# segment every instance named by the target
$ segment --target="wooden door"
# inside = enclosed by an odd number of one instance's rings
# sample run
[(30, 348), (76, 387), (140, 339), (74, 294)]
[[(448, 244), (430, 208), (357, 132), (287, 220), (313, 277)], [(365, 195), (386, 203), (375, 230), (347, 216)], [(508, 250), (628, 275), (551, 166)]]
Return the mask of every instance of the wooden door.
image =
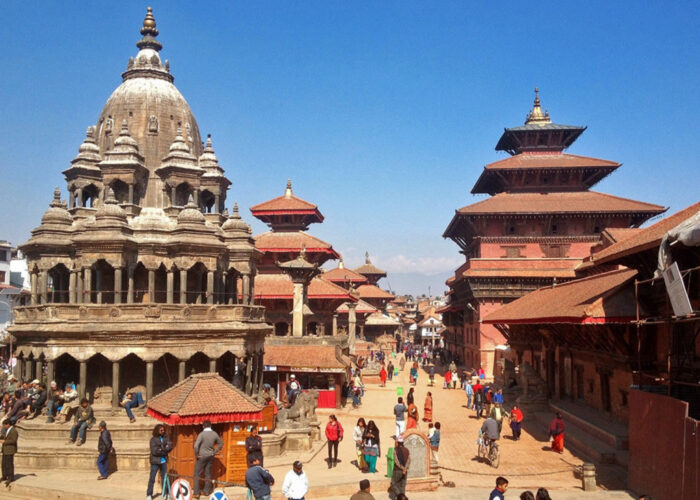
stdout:
[(173, 443), (174, 447), (169, 456), (169, 471), (177, 475), (185, 478), (192, 484), (194, 473), (194, 469), (196, 458), (194, 452), (194, 445), (197, 435), (197, 430), (202, 428), (198, 426), (178, 426), (170, 428), (170, 436)]

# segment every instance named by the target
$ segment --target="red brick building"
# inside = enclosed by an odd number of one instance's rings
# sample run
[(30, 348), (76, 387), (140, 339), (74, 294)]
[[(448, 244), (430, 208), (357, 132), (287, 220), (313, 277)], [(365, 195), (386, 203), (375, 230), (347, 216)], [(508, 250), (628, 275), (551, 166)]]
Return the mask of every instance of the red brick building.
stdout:
[(601, 240), (601, 230), (634, 227), (663, 212), (665, 207), (591, 191), (593, 186), (620, 166), (618, 162), (564, 153), (587, 128), (552, 123), (548, 113), (542, 111), (538, 94), (523, 126), (505, 129), (495, 149), (508, 153), (510, 157), (487, 165), (472, 189), (472, 194), (489, 194), (488, 198), (457, 210), (443, 235), (457, 243), (466, 261), (448, 281), (450, 301), (442, 310), (447, 349), (468, 366), (476, 368), (482, 366), (488, 375), (493, 375), (497, 347), (505, 344), (505, 338), (492, 324), (482, 324), (481, 319), (507, 303), (536, 289), (576, 278), (574, 270)]

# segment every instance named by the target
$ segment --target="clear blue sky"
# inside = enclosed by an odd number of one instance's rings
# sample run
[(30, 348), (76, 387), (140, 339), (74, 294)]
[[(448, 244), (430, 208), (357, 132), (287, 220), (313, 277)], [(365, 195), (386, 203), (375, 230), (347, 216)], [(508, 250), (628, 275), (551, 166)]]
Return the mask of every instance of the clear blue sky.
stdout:
[[(308, 2), (152, 2), (163, 48), (162, 56), (170, 60), (175, 83), (190, 104), (203, 134), (211, 133), (219, 159), (233, 183), (227, 199), (245, 208), (244, 217), (250, 222), (249, 206), (282, 194), (287, 178), (292, 178), (296, 195), (318, 204), (327, 220), (310, 231), (333, 244), (353, 267), (368, 249), (377, 265), (390, 270), (389, 283), (399, 292), (436, 292), (460, 260), (457, 245), (440, 237), (455, 209), (483, 198), (468, 194), (484, 165), (504, 157), (493, 149), (504, 127), (522, 125), (538, 84), (544, 105), (557, 123), (589, 126), (569, 152), (619, 161), (624, 166), (594, 189), (664, 205), (675, 211), (697, 201), (700, 176), (700, 2), (690, 2)], [(87, 126), (95, 123), (108, 96), (119, 84), (129, 56), (134, 56), (146, 2), (4, 2), (0, 43), (0, 147), (1, 197), (0, 238), (20, 244), (39, 223), (55, 186), (66, 187), (61, 174), (77, 152)], [(265, 229), (256, 221), (254, 231)]]

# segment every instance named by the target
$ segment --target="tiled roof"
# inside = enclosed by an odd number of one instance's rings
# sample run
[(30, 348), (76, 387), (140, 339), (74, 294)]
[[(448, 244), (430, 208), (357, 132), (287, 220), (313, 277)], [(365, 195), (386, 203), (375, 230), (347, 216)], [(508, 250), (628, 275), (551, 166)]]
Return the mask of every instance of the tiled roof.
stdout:
[[(371, 314), (377, 312), (377, 308), (366, 302), (362, 300), (359, 300), (356, 305), (356, 313), (361, 314)], [(342, 314), (349, 314), (349, 309), (346, 303), (342, 303), (336, 310), (337, 313)]]
[(260, 250), (267, 252), (301, 251), (304, 245), (307, 253), (312, 253), (316, 252), (325, 253), (330, 253), (338, 259), (339, 255), (332, 247), (332, 245), (303, 231), (268, 231), (255, 237), (255, 247)]
[(357, 288), (360, 298), (365, 299), (393, 299), (394, 297), (392, 294), (385, 291), (375, 285), (368, 284), (364, 285), (361, 285)]
[(256, 205), (250, 208), (251, 212), (254, 214), (261, 212), (278, 212), (282, 213), (291, 212), (296, 212), (313, 213), (318, 211), (317, 206), (314, 204), (293, 195), (287, 196), (283, 195), (273, 199)]
[[(274, 298), (285, 299), (293, 299), (293, 284), (290, 277), (285, 274), (258, 274), (255, 276), (254, 291), (256, 299), (270, 299)], [(338, 298), (348, 300), (354, 300), (345, 289), (319, 277), (315, 277), (309, 284), (308, 293), (308, 299)]]
[(613, 261), (629, 255), (658, 247), (664, 234), (700, 210), (700, 201), (674, 214), (667, 217), (648, 227), (643, 229), (630, 237), (622, 240), (598, 252), (592, 256), (592, 264), (601, 264)]
[(336, 354), (336, 350), (334, 346), (311, 345), (265, 345), (264, 362), (265, 365), (284, 367), (335, 369), (342, 370), (349, 366), (345, 360), (339, 360)]
[(485, 170), (521, 169), (556, 168), (594, 167), (613, 168), (619, 167), (620, 163), (612, 161), (590, 157), (568, 154), (557, 152), (553, 153), (543, 152), (525, 152), (489, 164), (485, 166)]
[(654, 215), (661, 213), (665, 210), (662, 206), (591, 191), (580, 191), (576, 192), (522, 193), (499, 193), (482, 201), (460, 208), (457, 212), (464, 215), (523, 214), (535, 214), (594, 213), (647, 213)]
[[(184, 380), (152, 398), (148, 402), (149, 414), (161, 420), (179, 417), (181, 423), (185, 423), (189, 419), (202, 417), (201, 422), (208, 417), (213, 421), (223, 421), (209, 417), (224, 414), (245, 414), (249, 416), (261, 412), (263, 406), (259, 404), (251, 397), (245, 394), (216, 373), (201, 373), (192, 375)], [(160, 415), (153, 415), (151, 411), (155, 412)]]
[(618, 297), (615, 292), (637, 275), (637, 271), (632, 269), (622, 269), (588, 277), (552, 287), (541, 288), (503, 306), (484, 318), (483, 322), (512, 324), (523, 323), (586, 323), (631, 321), (636, 313), (633, 292), (629, 288)]
[(395, 319), (385, 315), (378, 311), (368, 316), (365, 322), (365, 326), (399, 326), (400, 322)]
[(366, 263), (354, 269), (355, 272), (364, 275), (380, 275), (385, 277), (387, 275), (386, 271), (380, 269), (370, 263)]
[(613, 242), (617, 242), (630, 237), (635, 234), (642, 230), (641, 228), (606, 228), (602, 231), (601, 235)]
[(323, 273), (322, 276), (326, 280), (334, 282), (351, 283), (367, 283), (368, 279), (364, 276), (350, 269), (336, 267), (338, 268), (331, 269)]

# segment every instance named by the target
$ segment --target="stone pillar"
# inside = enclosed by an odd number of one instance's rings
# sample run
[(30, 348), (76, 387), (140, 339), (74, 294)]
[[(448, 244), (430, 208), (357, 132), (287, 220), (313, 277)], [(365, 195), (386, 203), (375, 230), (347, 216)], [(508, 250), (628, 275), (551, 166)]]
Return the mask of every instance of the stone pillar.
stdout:
[(333, 336), (337, 336), (338, 334), (338, 316), (337, 314), (333, 314), (332, 325), (332, 334)]
[(174, 272), (169, 268), (166, 272), (166, 279), (167, 285), (166, 300), (167, 304), (173, 304), (174, 298)]
[(30, 360), (26, 359), (24, 365), (24, 380), (27, 381), (31, 381), (33, 377), (32, 376), (32, 367), (33, 369), (32, 363)]
[(361, 324), (359, 327), (360, 331), (360, 338), (363, 340), (365, 340), (364, 329), (365, 324)]
[(207, 271), (207, 289), (206, 293), (207, 297), (207, 304), (214, 304), (214, 271)]
[(148, 269), (148, 303), (155, 303), (155, 270), (151, 269)]
[[(47, 386), (51, 385), (50, 384), (51, 381), (54, 381), (55, 371), (55, 361), (51, 360), (47, 362)], [(49, 386), (49, 395), (50, 399), (53, 399), (53, 392), (51, 391)]]
[(83, 205), (83, 194), (82, 189), (79, 188), (77, 191), (78, 199), (78, 207), (82, 207)]
[(215, 213), (219, 213), (220, 211), (220, 195), (216, 193), (215, 198), (214, 211)]
[(113, 361), (112, 364), (112, 408), (119, 408), (119, 396), (120, 374), (120, 365), (119, 361)]
[(356, 337), (356, 308), (357, 304), (353, 302), (348, 303), (348, 342), (351, 355), (354, 354), (354, 350)]
[(304, 318), (303, 314), (304, 298), (304, 282), (293, 282), (293, 289), (294, 293), (293, 298), (292, 321), (292, 335), (295, 337), (301, 337), (304, 333)]
[(48, 270), (42, 270), (41, 273), (40, 283), (40, 287), (41, 303), (45, 305), (48, 301)]
[(209, 363), (209, 372), (211, 373), (215, 373), (216, 371), (216, 364), (217, 360), (214, 358), (210, 358)]
[(180, 382), (184, 380), (186, 376), (186, 361), (182, 360), (179, 361), (178, 372), (178, 382)]
[(83, 281), (82, 270), (78, 269), (76, 272), (76, 302), (79, 304), (84, 302), (84, 285)]
[(35, 379), (42, 381), (43, 373), (43, 363), (40, 359), (36, 359), (38, 360), (35, 360)]
[(153, 365), (154, 365), (153, 361), (146, 361), (146, 401), (150, 400), (153, 395)]
[(251, 378), (252, 366), (252, 359), (249, 355), (246, 359), (246, 364), (245, 387), (245, 393), (251, 396), (252, 392), (252, 382)]
[(130, 204), (134, 204), (134, 185), (135, 184), (131, 183), (129, 184), (128, 185), (128, 203)]
[(122, 304), (122, 268), (118, 267), (114, 269), (114, 304)]
[(186, 304), (187, 294), (186, 296), (187, 288), (187, 270), (182, 269), (184, 270), (180, 270), (180, 304)]
[(96, 267), (95, 272), (95, 304), (102, 304), (102, 270)]
[(242, 275), (242, 302), (245, 306), (250, 304), (250, 274), (247, 273)]
[(84, 270), (84, 282), (83, 286), (84, 290), (84, 298), (83, 303), (92, 303), (91, 289), (92, 271), (90, 267), (86, 267)]
[(232, 304), (237, 304), (239, 300), (238, 297), (238, 278), (236, 273), (229, 275), (229, 279), (231, 282), (231, 288)]
[(79, 398), (81, 399), (86, 397), (86, 385), (87, 365), (86, 361), (80, 361), (79, 368)]
[(37, 305), (38, 301), (37, 302), (38, 275), (35, 271), (30, 274), (31, 286), (31, 305)]
[(128, 277), (127, 303), (131, 305), (134, 301), (134, 267), (130, 265), (127, 269)]
[(259, 353), (254, 356), (254, 374), (253, 391), (253, 395), (257, 396), (260, 392), (261, 383), (260, 385), (261, 378), (262, 360), (262, 354)]
[(74, 191), (70, 191), (69, 194), (69, 209), (74, 208), (75, 206), (75, 195)]
[(172, 186), (171, 189), (171, 205), (172, 207), (176, 206), (176, 186)]
[(77, 270), (70, 270), (69, 281), (69, 304), (73, 304), (77, 302), (76, 292), (77, 292), (76, 288), (77, 282)]

